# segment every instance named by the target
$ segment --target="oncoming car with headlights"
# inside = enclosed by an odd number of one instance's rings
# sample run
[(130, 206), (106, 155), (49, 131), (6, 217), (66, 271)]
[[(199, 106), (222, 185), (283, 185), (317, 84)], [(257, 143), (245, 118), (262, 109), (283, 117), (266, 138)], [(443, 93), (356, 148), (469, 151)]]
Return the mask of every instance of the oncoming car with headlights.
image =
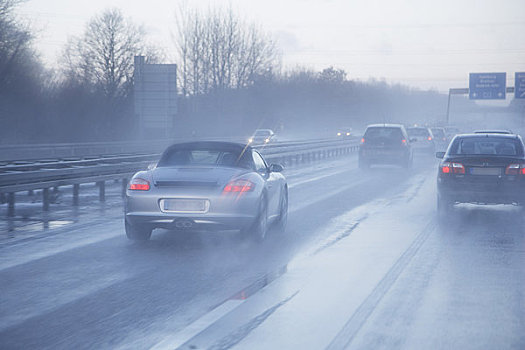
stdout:
[(270, 129), (257, 129), (251, 137), (249, 138), (248, 143), (251, 144), (266, 144), (272, 141), (275, 141), (275, 133)]
[(130, 181), (126, 193), (125, 216), (125, 227), (127, 238), (134, 240), (148, 240), (154, 228), (176, 229), (221, 230), (240, 230), (243, 235), (248, 235), (257, 240), (264, 239), (270, 224), (274, 224), (282, 231), (286, 225), (288, 210), (288, 191), (287, 182), (282, 173), (283, 167), (277, 164), (267, 165), (261, 154), (248, 145), (225, 142), (189, 142), (172, 145), (164, 151), (157, 165), (152, 169), (136, 173)]

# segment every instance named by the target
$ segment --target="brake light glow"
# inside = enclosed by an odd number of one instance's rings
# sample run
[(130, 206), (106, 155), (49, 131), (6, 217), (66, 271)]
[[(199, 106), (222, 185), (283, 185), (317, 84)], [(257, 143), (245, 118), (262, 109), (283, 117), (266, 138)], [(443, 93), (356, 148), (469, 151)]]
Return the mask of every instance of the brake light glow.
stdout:
[(407, 140), (406, 142), (406, 139), (402, 139), (402, 144), (406, 144)]
[(432, 141), (432, 137), (429, 136), (427, 139), (429, 140), (427, 141)]
[(135, 178), (130, 181), (128, 189), (131, 190), (147, 191), (150, 189), (150, 185), (149, 181), (139, 178)]
[(464, 166), (460, 163), (452, 163), (453, 171), (456, 174), (465, 174), (465, 170)]
[(525, 164), (511, 164), (506, 167), (505, 172), (506, 175), (525, 175)]
[(233, 193), (248, 192), (253, 191), (255, 187), (254, 183), (248, 180), (244, 180), (240, 179), (239, 180), (235, 180), (231, 181), (224, 187), (223, 192), (226, 193)]
[(464, 166), (460, 163), (443, 162), (441, 166), (441, 172), (445, 174), (453, 174), (451, 173), (458, 174), (465, 174), (465, 170)]
[(362, 142), (364, 145), (365, 141), (365, 138), (362, 138), (361, 140), (361, 144)]

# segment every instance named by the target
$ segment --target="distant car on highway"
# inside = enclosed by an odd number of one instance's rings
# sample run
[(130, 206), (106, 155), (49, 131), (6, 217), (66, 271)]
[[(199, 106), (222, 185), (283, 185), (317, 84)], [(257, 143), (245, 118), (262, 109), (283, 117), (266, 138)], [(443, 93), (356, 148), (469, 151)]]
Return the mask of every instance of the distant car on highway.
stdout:
[(406, 129), (411, 143), (414, 150), (419, 150), (427, 152), (433, 154), (435, 153), (436, 146), (434, 140), (434, 136), (429, 128), (425, 127), (410, 127)]
[(190, 142), (172, 145), (165, 150), (155, 168), (136, 173), (130, 181), (126, 193), (125, 216), (125, 227), (127, 238), (134, 240), (148, 240), (154, 228), (176, 229), (217, 230), (240, 230), (243, 236), (250, 236), (257, 240), (263, 240), (271, 223), (276, 224), (282, 231), (286, 224), (288, 212), (288, 191), (287, 182), (282, 173), (282, 165), (275, 164), (267, 165), (261, 154), (248, 145), (228, 142)]
[(523, 141), (520, 136), (513, 134), (490, 134), (460, 134), (454, 138), (446, 152), (437, 152), (435, 157), (443, 159), (439, 166), (437, 179), (438, 189), (437, 206), (440, 214), (445, 214), (450, 211), (455, 203), (496, 204), (512, 204), (525, 205), (525, 161)]
[(338, 132), (337, 130), (336, 136), (339, 138), (348, 138), (354, 136), (352, 128), (341, 128)]
[(436, 146), (436, 150), (445, 150), (448, 146), (448, 142), (444, 128), (440, 127), (434, 127), (430, 129), (434, 138), (434, 142)]
[(413, 159), (412, 148), (406, 131), (403, 125), (397, 124), (372, 124), (367, 127), (360, 144), (358, 156), (358, 163), (360, 168), (364, 169), (368, 168), (372, 165), (383, 164), (397, 165), (402, 167), (409, 168), (412, 164)]
[(274, 132), (270, 129), (257, 129), (252, 136), (248, 139), (248, 143), (251, 144), (267, 144), (271, 142), (276, 140), (276, 137)]
[(461, 131), (458, 127), (452, 126), (446, 126), (444, 127), (445, 131), (445, 134), (448, 142), (450, 143), (454, 136), (461, 133)]

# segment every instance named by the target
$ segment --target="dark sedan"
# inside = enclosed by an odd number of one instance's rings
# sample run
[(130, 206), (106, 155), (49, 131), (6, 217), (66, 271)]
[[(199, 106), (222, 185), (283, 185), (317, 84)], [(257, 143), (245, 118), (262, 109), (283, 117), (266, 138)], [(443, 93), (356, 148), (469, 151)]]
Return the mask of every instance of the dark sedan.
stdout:
[(446, 152), (439, 152), (435, 155), (442, 159), (438, 171), (437, 183), (438, 191), (438, 212), (445, 213), (456, 203), (493, 204), (508, 204), (525, 205), (525, 161), (523, 141), (520, 136), (513, 134), (488, 134), (466, 134), (458, 135), (453, 139)]

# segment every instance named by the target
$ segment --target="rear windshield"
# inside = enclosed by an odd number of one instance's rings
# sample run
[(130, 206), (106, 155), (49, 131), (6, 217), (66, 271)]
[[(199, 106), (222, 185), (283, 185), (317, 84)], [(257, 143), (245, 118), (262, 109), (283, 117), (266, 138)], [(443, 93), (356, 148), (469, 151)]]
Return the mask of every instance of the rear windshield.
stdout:
[(408, 135), (412, 137), (415, 136), (421, 136), (425, 137), (429, 136), (429, 133), (427, 129), (423, 128), (408, 128), (407, 131)]
[(209, 149), (195, 148), (197, 149), (175, 149), (168, 150), (162, 157), (157, 166), (159, 167), (182, 166), (218, 166), (235, 167), (250, 168), (250, 163), (247, 156), (238, 151), (233, 150)]
[(455, 140), (449, 152), (450, 155), (489, 155), (512, 156), (523, 156), (523, 148), (521, 143), (518, 139), (491, 137), (480, 137), (478, 138), (471, 137), (467, 138), (459, 138)]
[(443, 129), (431, 129), (434, 136), (438, 138), (442, 138), (445, 137), (445, 133), (444, 133)]
[(364, 138), (368, 141), (373, 141), (390, 140), (399, 141), (403, 138), (403, 134), (400, 128), (390, 127), (373, 127), (367, 129), (365, 133)]

